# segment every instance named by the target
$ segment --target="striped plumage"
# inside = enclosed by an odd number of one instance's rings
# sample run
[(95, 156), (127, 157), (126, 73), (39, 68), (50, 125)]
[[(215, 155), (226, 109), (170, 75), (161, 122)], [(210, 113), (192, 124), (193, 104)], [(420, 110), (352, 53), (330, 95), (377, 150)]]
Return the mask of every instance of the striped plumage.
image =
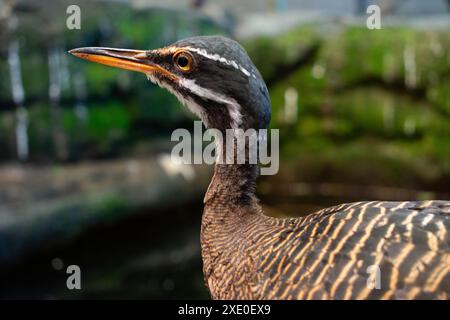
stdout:
[[(243, 164), (216, 164), (215, 172), (205, 198), (205, 207), (202, 220), (201, 241), (205, 281), (214, 299), (446, 299), (450, 298), (450, 249), (448, 231), (450, 227), (450, 201), (404, 202), (360, 202), (328, 208), (299, 219), (278, 219), (264, 216), (253, 191), (259, 168), (246, 157)], [(213, 128), (223, 134), (231, 128), (244, 130), (267, 128), (270, 120), (270, 100), (267, 88), (260, 74), (243, 48), (235, 41), (221, 37), (194, 37), (179, 41), (162, 49), (150, 50), (135, 50), (91, 47), (72, 50), (72, 54), (88, 60), (120, 68), (144, 72), (151, 81), (167, 89), (202, 119), (208, 128)], [(226, 159), (225, 146), (217, 141), (218, 159)], [(234, 155), (237, 151), (233, 139)]]
[[(445, 201), (401, 202), (384, 202), (378, 201), (344, 204), (322, 210), (302, 218), (280, 219), (264, 216), (255, 199), (243, 207), (238, 201), (233, 204), (233, 193), (238, 196), (239, 191), (229, 187), (234, 183), (219, 180), (216, 173), (206, 201), (202, 227), (202, 246), (205, 279), (213, 298), (220, 299), (450, 299), (450, 240), (448, 233), (450, 226), (450, 203)], [(370, 274), (369, 266), (379, 267), (380, 289), (371, 289), (367, 284)], [(222, 185), (227, 185), (226, 191)]]

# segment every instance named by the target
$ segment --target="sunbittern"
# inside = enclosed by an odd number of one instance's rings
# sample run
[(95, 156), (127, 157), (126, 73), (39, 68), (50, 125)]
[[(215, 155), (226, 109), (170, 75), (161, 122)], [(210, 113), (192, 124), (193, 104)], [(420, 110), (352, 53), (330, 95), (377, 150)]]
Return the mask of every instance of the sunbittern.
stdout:
[[(394, 202), (373, 201), (344, 204), (324, 209), (302, 218), (281, 219), (264, 216), (254, 192), (259, 166), (247, 162), (243, 164), (216, 164), (213, 177), (205, 197), (201, 233), (204, 280), (213, 298), (220, 299), (444, 299), (450, 298), (450, 243), (448, 235), (450, 224), (450, 201)], [(150, 80), (174, 94), (181, 102), (202, 119), (206, 126), (223, 131), (229, 128), (267, 128), (270, 120), (270, 100), (266, 84), (244, 49), (235, 41), (223, 37), (209, 36), (184, 39), (166, 47), (154, 50), (136, 50), (90, 47), (71, 50), (72, 55), (88, 60), (111, 66), (145, 73)], [(373, 287), (368, 280), (374, 267), (379, 273), (380, 286)]]

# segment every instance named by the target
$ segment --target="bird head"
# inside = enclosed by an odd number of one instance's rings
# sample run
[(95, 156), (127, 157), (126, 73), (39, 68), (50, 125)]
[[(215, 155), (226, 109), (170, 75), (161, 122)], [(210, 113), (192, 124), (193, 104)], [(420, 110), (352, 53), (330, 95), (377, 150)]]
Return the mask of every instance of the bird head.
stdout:
[(141, 72), (147, 75), (148, 79), (175, 95), (180, 102), (201, 118), (207, 127), (222, 130), (233, 128), (248, 129), (260, 129), (267, 128), (270, 118), (270, 99), (266, 85), (259, 72), (241, 45), (235, 41), (221, 36), (200, 36), (181, 40), (163, 48), (152, 50), (135, 50), (99, 47), (88, 47), (69, 50), (70, 53), (80, 58), (114, 67)]

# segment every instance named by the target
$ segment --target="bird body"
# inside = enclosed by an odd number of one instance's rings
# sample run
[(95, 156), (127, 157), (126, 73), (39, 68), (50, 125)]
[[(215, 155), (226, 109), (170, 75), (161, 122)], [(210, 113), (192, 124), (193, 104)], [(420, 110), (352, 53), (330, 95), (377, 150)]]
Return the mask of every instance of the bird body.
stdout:
[[(213, 177), (204, 199), (205, 204), (201, 228), (201, 239), (204, 279), (213, 299), (450, 299), (450, 201), (391, 202), (372, 201), (344, 204), (324, 209), (301, 218), (279, 219), (264, 215), (255, 194), (255, 185), (259, 168), (246, 157), (244, 163), (216, 164)], [(72, 54), (88, 60), (116, 67), (145, 73), (150, 80), (174, 94), (181, 102), (202, 119), (206, 126), (223, 132), (228, 129), (256, 129), (267, 128), (270, 118), (270, 100), (267, 88), (260, 74), (243, 48), (235, 41), (222, 37), (194, 37), (179, 41), (164, 48), (153, 50), (135, 50), (91, 47), (71, 50)], [(226, 147), (218, 144), (218, 159), (224, 159)], [(238, 151), (233, 140), (234, 151)]]
[(205, 207), (202, 220), (201, 238), (204, 278), (213, 298), (220, 299), (450, 299), (450, 238), (448, 234), (450, 227), (450, 201), (389, 202), (375, 201), (344, 204), (324, 209), (301, 218), (278, 219), (264, 215), (253, 192), (253, 169), (247, 165), (216, 166), (215, 172), (205, 198)]
[[(439, 201), (425, 202), (387, 202), (373, 201), (345, 204), (328, 208), (299, 219), (277, 219), (265, 216), (259, 209), (250, 214), (248, 208), (233, 208), (234, 218), (222, 218), (231, 211), (205, 207), (202, 229), (202, 249), (205, 279), (213, 298), (220, 299), (448, 299), (450, 283), (450, 260), (447, 231), (450, 226), (448, 217), (442, 216), (444, 211), (449, 212), (448, 203)], [(377, 278), (379, 282), (371, 287), (370, 283)]]

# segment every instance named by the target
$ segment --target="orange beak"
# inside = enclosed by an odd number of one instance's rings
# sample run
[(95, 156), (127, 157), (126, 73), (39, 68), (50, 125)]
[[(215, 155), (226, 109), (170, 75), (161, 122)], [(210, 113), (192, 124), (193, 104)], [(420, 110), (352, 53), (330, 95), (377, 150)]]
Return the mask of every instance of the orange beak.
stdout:
[(146, 74), (159, 73), (173, 80), (177, 80), (176, 76), (159, 65), (152, 63), (145, 50), (138, 50), (124, 49), (100, 47), (84, 47), (82, 48), (73, 49), (68, 52), (75, 56), (86, 60), (114, 67), (122, 69), (141, 72)]

